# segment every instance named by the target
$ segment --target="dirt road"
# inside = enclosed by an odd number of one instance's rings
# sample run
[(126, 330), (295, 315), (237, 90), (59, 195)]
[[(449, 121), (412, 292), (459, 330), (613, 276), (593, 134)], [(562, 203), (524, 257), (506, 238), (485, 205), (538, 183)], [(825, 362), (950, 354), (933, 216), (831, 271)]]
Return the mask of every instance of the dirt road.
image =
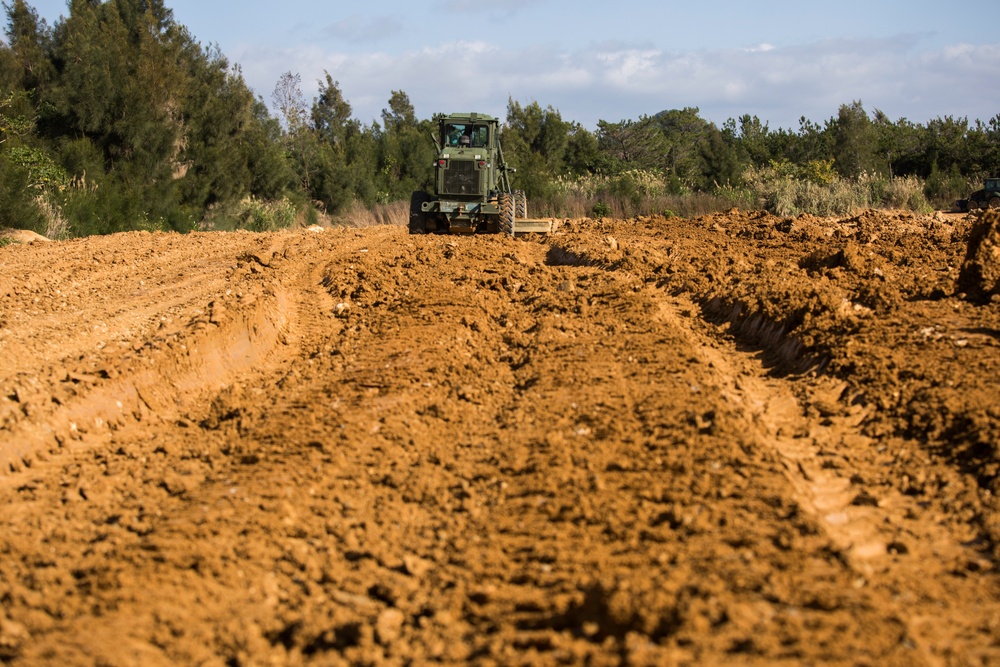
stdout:
[(191, 235), (133, 234), (0, 248), (0, 660), (11, 665), (517, 665), (1000, 665), (1000, 452), (1000, 303), (967, 301), (956, 287), (972, 224), (968, 218), (869, 212), (844, 220), (731, 213), (693, 220), (566, 221), (552, 234), (533, 238), (408, 236), (403, 228)]

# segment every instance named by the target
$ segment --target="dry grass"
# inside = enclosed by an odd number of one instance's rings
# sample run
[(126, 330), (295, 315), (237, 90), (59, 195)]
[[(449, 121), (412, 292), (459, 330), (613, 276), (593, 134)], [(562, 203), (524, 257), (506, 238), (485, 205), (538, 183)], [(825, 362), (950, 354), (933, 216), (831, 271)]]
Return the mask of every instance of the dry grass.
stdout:
[(401, 201), (385, 204), (378, 204), (369, 210), (362, 202), (354, 201), (345, 211), (330, 218), (330, 224), (335, 225), (359, 228), (385, 225), (406, 226), (409, 220), (409, 202)]
[(656, 215), (692, 217), (728, 210), (734, 207), (749, 208), (749, 203), (742, 200), (710, 193), (697, 192), (683, 195), (655, 194), (646, 194), (638, 196), (626, 196), (610, 194), (590, 195), (582, 192), (561, 193), (546, 199), (529, 201), (529, 212), (531, 216), (576, 218), (593, 217), (609, 217), (627, 219), (641, 215)]
[(36, 200), (41, 210), (46, 221), (46, 226), (44, 237), (53, 240), (62, 240), (71, 237), (71, 231), (69, 223), (63, 215), (61, 209), (51, 203), (43, 195)]
[(793, 216), (804, 213), (822, 216), (848, 215), (856, 211), (874, 208), (899, 208), (924, 213), (932, 210), (923, 192), (923, 182), (915, 177), (886, 178), (876, 174), (862, 174), (858, 179), (849, 179), (833, 176), (821, 182), (786, 174), (779, 167), (753, 168), (746, 171), (745, 186), (720, 188), (720, 192), (726, 192), (734, 198), (742, 197), (758, 203), (757, 207), (782, 216)]

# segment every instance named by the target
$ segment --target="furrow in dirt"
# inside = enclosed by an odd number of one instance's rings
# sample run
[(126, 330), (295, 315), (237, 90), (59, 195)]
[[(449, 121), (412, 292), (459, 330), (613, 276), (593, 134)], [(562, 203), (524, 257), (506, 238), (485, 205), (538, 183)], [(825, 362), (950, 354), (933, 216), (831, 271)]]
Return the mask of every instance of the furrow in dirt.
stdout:
[[(756, 442), (776, 455), (790, 484), (795, 502), (829, 536), (833, 548), (856, 575), (851, 586), (875, 590), (880, 604), (906, 627), (906, 642), (925, 665), (971, 664), (986, 657), (975, 647), (999, 613), (996, 582), (971, 581), (964, 573), (992, 566), (975, 541), (976, 526), (967, 524), (938, 524), (919, 520), (921, 509), (919, 501), (884, 482), (884, 470), (892, 464), (892, 456), (859, 428), (868, 416), (868, 409), (852, 403), (847, 383), (814, 376), (768, 377), (759, 363), (729, 349), (712, 344), (702, 348), (704, 357), (719, 371), (728, 399), (737, 406)], [(983, 615), (966, 617), (953, 607), (956, 590), (962, 600), (973, 600)], [(773, 354), (765, 348), (760, 352), (763, 357), (779, 358), (782, 350)], [(777, 348), (788, 348), (779, 335), (773, 339)], [(951, 621), (945, 624), (938, 622), (943, 609)]]
[[(966, 664), (996, 653), (975, 648), (980, 638), (990, 635), (999, 617), (996, 582), (968, 578), (968, 573), (994, 569), (984, 538), (981, 515), (948, 498), (944, 514), (931, 510), (937, 521), (927, 522), (927, 505), (905, 480), (903, 488), (888, 472), (924, 449), (924, 465), (931, 464), (929, 448), (914, 440), (872, 437), (876, 408), (867, 401), (865, 387), (820, 375), (830, 359), (787, 333), (794, 325), (778, 322), (717, 290), (702, 292), (693, 286), (690, 273), (676, 274), (669, 264), (681, 254), (672, 238), (659, 250), (636, 242), (629, 228), (619, 228), (597, 239), (582, 236), (557, 239), (550, 255), (561, 262), (602, 267), (618, 275), (629, 274), (634, 281), (658, 286), (664, 293), (687, 294), (701, 302), (689, 309), (706, 313), (725, 338), (735, 333), (731, 343), (702, 347), (702, 355), (718, 370), (726, 399), (736, 404), (752, 438), (777, 456), (794, 491), (795, 502), (819, 524), (845, 562), (859, 575), (853, 585), (878, 589), (882, 603), (906, 626), (907, 642), (929, 664)], [(951, 609), (956, 589), (961, 589), (960, 599), (974, 600), (983, 613), (959, 619), (944, 625), (936, 621), (941, 609)], [(733, 342), (747, 346), (760, 360), (755, 361), (731, 348)], [(972, 479), (952, 491), (968, 498), (968, 486)], [(739, 262), (740, 252), (733, 252), (728, 262)], [(709, 267), (717, 260), (709, 256), (702, 264)]]
[[(818, 351), (802, 334), (794, 351), (784, 338), (741, 339), (737, 326), (704, 321), (701, 298), (723, 297), (733, 275), (755, 281), (726, 229), (759, 224), (730, 217), (708, 223), (569, 222), (544, 239), (412, 237), (395, 228), (260, 236), (249, 250), (221, 243), (191, 262), (227, 266), (223, 292), (208, 288), (189, 302), (190, 314), (118, 356), (105, 349), (87, 358), (158, 394), (141, 409), (8, 476), (0, 490), (6, 513), (0, 521), (0, 658), (12, 664), (391, 664), (435, 662), (489, 664), (715, 664), (986, 665), (998, 659), (996, 577), (989, 551), (981, 545), (989, 503), (970, 513), (976, 480), (932, 455), (931, 447), (887, 427), (879, 404), (850, 378), (834, 377), (839, 351), (829, 347), (827, 374), (780, 375), (773, 360)], [(113, 378), (96, 377), (65, 405), (23, 412), (3, 434), (2, 452), (17, 429), (58, 425), (76, 407), (114, 397)], [(936, 498), (898, 481), (927, 457), (922, 469), (938, 481)], [(755, 252), (784, 261), (782, 251), (746, 241)]]

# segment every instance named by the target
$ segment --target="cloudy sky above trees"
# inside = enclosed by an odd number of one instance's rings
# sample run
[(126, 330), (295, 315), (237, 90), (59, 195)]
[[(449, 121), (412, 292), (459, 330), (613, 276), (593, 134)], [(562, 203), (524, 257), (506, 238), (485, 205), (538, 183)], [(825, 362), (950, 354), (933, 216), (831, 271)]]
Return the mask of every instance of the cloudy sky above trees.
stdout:
[[(839, 106), (860, 99), (869, 113), (878, 108), (894, 120), (904, 118), (920, 123), (945, 115), (988, 121), (1000, 113), (1000, 40), (990, 17), (995, 11), (995, 0), (957, 2), (844, 0), (833, 3), (771, 0), (767, 3), (704, 0), (682, 3), (665, 0), (512, 0), (489, 3), (455, 0), (383, 0), (378, 3), (251, 0), (164, 0), (202, 45), (217, 44), (232, 63), (239, 63), (248, 84), (267, 102), (282, 72), (301, 74), (303, 92), (310, 101), (325, 70), (339, 83), (357, 118), (366, 123), (378, 119), (393, 90), (407, 92), (419, 117), (459, 110), (475, 110), (504, 117), (508, 99), (556, 107), (564, 118), (594, 129), (598, 120), (634, 119), (666, 109), (699, 107), (701, 116), (719, 125), (743, 114), (757, 115), (772, 128), (797, 129), (800, 116), (820, 123), (836, 114)], [(51, 24), (68, 11), (66, 0), (27, 0)]]

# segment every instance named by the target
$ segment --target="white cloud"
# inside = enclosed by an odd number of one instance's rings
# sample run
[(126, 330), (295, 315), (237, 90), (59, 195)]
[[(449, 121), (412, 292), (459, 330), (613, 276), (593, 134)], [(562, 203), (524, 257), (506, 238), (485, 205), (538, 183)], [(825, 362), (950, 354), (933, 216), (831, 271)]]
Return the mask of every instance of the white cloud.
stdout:
[(329, 37), (355, 43), (378, 43), (402, 33), (404, 26), (399, 20), (393, 17), (363, 17), (357, 14), (328, 25), (324, 32)]
[(527, 8), (536, 8), (543, 4), (546, 0), (506, 0), (502, 3), (492, 4), (484, 4), (472, 2), (465, 0), (439, 0), (435, 5), (435, 10), (443, 15), (456, 14), (487, 15), (485, 16), (511, 18)]
[(603, 67), (603, 74), (600, 78), (608, 85), (625, 89), (645, 86), (651, 83), (655, 84), (660, 72), (660, 65), (663, 61), (663, 52), (656, 50), (643, 50), (627, 49), (596, 54), (596, 59)]
[(257, 48), (235, 54), (252, 86), (267, 100), (281, 71), (301, 72), (307, 97), (315, 93), (307, 85), (322, 77), (324, 68), (339, 82), (357, 117), (365, 123), (377, 118), (393, 90), (403, 90), (411, 97), (419, 117), (428, 117), (437, 112), (468, 109), (504, 116), (508, 98), (559, 108), (565, 120), (575, 120), (593, 129), (597, 121), (633, 118), (671, 108), (700, 107), (702, 116), (717, 123), (744, 113), (755, 114), (775, 127), (796, 127), (801, 115), (819, 122), (836, 115), (839, 105), (861, 99), (869, 110), (879, 108), (893, 118), (906, 117), (919, 123), (947, 114), (987, 120), (1000, 112), (1000, 90), (991, 84), (1000, 68), (1000, 45), (957, 45), (921, 51), (921, 36), (903, 35), (883, 40), (829, 40), (789, 47), (762, 45), (744, 48), (673, 52), (649, 48), (628, 48), (620, 44), (598, 44), (574, 52), (538, 46), (515, 50), (487, 41), (450, 42), (397, 54), (376, 51), (360, 54), (334, 52), (312, 47), (267, 52)]

